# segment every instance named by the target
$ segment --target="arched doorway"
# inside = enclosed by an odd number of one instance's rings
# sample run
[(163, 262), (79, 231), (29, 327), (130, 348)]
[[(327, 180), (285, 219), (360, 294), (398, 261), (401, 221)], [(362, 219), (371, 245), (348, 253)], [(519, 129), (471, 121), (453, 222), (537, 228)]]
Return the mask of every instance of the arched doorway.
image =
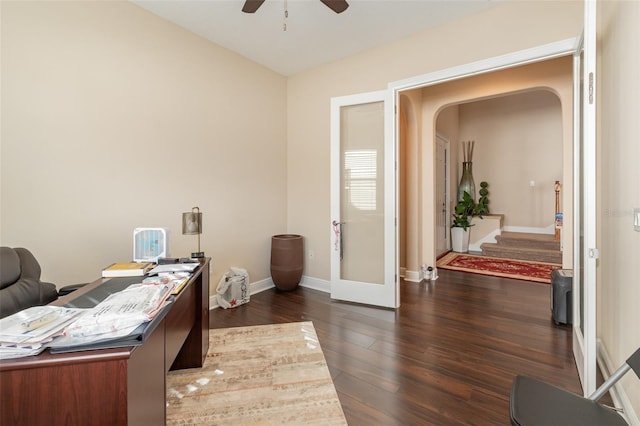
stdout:
[[(572, 166), (572, 101), (573, 63), (571, 56), (567, 56), (420, 88), (411, 89), (401, 92), (400, 115), (404, 114), (403, 109), (408, 108), (417, 119), (413, 123), (407, 119), (406, 135), (417, 134), (417, 146), (413, 146), (411, 138), (406, 138), (406, 201), (400, 212), (400, 220), (406, 220), (406, 240), (404, 245), (406, 264), (405, 280), (419, 281), (420, 264), (435, 265), (436, 254), (437, 217), (442, 208), (436, 207), (436, 134), (440, 132), (452, 141), (450, 149), (452, 161), (449, 183), (450, 194), (455, 192), (459, 176), (457, 164), (458, 141), (469, 135), (469, 126), (459, 128), (460, 108), (467, 115), (472, 113), (478, 115), (487, 103), (507, 104), (518, 105), (523, 104), (546, 111), (544, 104), (554, 104), (552, 113), (556, 118), (552, 127), (555, 136), (550, 139), (545, 135), (545, 147), (537, 151), (552, 150), (557, 162), (550, 173), (564, 184), (563, 206), (566, 219), (573, 215), (571, 199), (573, 173)], [(534, 203), (538, 193), (545, 191), (548, 177), (544, 177), (544, 183), (530, 170), (526, 170), (524, 181), (527, 186), (518, 196), (522, 202)], [(565, 237), (563, 266), (570, 267), (573, 259), (572, 224), (565, 222)], [(544, 208), (535, 204), (520, 206), (527, 212), (542, 218)], [(492, 180), (498, 185), (494, 188), (496, 197), (501, 191), (496, 174), (500, 170), (484, 170), (488, 175), (487, 180)], [(511, 225), (533, 228), (544, 228), (541, 219), (537, 222), (515, 222)], [(505, 107), (493, 105), (493, 109), (505, 111)], [(511, 132), (519, 127), (515, 126), (509, 126)], [(482, 154), (491, 157), (491, 150)], [(530, 181), (536, 182), (531, 191)], [(536, 160), (533, 164), (542, 162), (547, 160)], [(496, 120), (503, 120), (499, 113)], [(492, 169), (501, 168), (493, 164)], [(402, 102), (403, 98), (412, 102)]]

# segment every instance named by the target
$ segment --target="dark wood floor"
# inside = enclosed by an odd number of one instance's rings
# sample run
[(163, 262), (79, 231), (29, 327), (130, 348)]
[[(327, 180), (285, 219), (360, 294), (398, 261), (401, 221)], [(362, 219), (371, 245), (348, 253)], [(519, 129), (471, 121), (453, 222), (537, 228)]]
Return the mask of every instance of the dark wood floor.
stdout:
[(251, 296), (250, 303), (230, 310), (216, 309), (211, 312), (211, 328), (216, 328), (312, 320), (349, 425), (509, 425), (509, 395), (511, 383), (516, 374), (528, 374), (580, 394), (580, 385), (572, 355), (570, 326), (555, 326), (551, 318), (549, 285), (441, 270), (440, 279), (426, 284), (401, 283), (402, 306), (396, 311), (333, 301), (326, 293), (300, 287), (292, 292), (279, 292), (273, 289)]

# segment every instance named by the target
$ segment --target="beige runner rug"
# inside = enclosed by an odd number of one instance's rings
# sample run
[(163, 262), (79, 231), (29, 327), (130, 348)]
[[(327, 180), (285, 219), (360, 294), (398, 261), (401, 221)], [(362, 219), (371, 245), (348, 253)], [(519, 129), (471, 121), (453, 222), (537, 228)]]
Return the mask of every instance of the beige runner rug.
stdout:
[(346, 421), (312, 322), (293, 323), (210, 330), (210, 346), (203, 368), (173, 371), (167, 375), (167, 425), (347, 425)]

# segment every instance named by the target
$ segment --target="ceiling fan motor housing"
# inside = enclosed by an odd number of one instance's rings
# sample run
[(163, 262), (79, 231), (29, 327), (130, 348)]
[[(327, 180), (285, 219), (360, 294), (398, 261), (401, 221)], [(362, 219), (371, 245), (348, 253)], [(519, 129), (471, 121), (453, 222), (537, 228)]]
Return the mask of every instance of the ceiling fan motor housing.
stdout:
[[(333, 11), (338, 14), (344, 12), (349, 6), (346, 0), (319, 0)], [(242, 11), (246, 13), (255, 13), (265, 0), (245, 0)]]

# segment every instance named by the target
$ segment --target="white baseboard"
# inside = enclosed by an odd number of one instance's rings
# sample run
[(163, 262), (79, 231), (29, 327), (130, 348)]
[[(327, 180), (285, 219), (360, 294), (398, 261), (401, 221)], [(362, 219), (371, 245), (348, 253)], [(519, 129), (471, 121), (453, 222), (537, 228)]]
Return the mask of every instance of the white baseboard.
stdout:
[[(619, 382), (609, 390), (615, 407), (623, 409), (623, 414), (628, 423), (633, 426), (640, 426), (640, 421), (623, 386)], [(605, 380), (621, 365), (614, 365), (603, 343), (600, 339), (597, 339), (597, 362)], [(627, 375), (634, 375), (631, 370)]]
[[(253, 295), (274, 287), (273, 280), (269, 277), (269, 278), (254, 282), (250, 282), (250, 295)], [(219, 307), (216, 294), (214, 289), (212, 289), (213, 294), (210, 294), (209, 303), (209, 309), (215, 309)]]
[(331, 293), (331, 285), (330, 281), (320, 279), (306, 276), (303, 276), (300, 283), (300, 286), (320, 291), (327, 293)]
[(507, 226), (503, 226), (503, 231), (508, 232), (528, 233), (539, 234), (546, 234), (555, 235), (555, 225), (553, 224), (543, 228), (537, 227), (529, 227)]
[[(329, 281), (319, 279), (305, 276), (303, 276), (299, 285), (308, 288), (329, 293), (331, 288)], [(275, 287), (271, 277), (262, 280), (250, 283), (250, 296)], [(219, 307), (214, 289), (214, 294), (210, 295), (209, 304), (210, 309), (215, 309)]]
[(414, 282), (421, 282), (420, 271), (414, 271), (406, 270), (405, 273), (404, 279), (405, 281)]

